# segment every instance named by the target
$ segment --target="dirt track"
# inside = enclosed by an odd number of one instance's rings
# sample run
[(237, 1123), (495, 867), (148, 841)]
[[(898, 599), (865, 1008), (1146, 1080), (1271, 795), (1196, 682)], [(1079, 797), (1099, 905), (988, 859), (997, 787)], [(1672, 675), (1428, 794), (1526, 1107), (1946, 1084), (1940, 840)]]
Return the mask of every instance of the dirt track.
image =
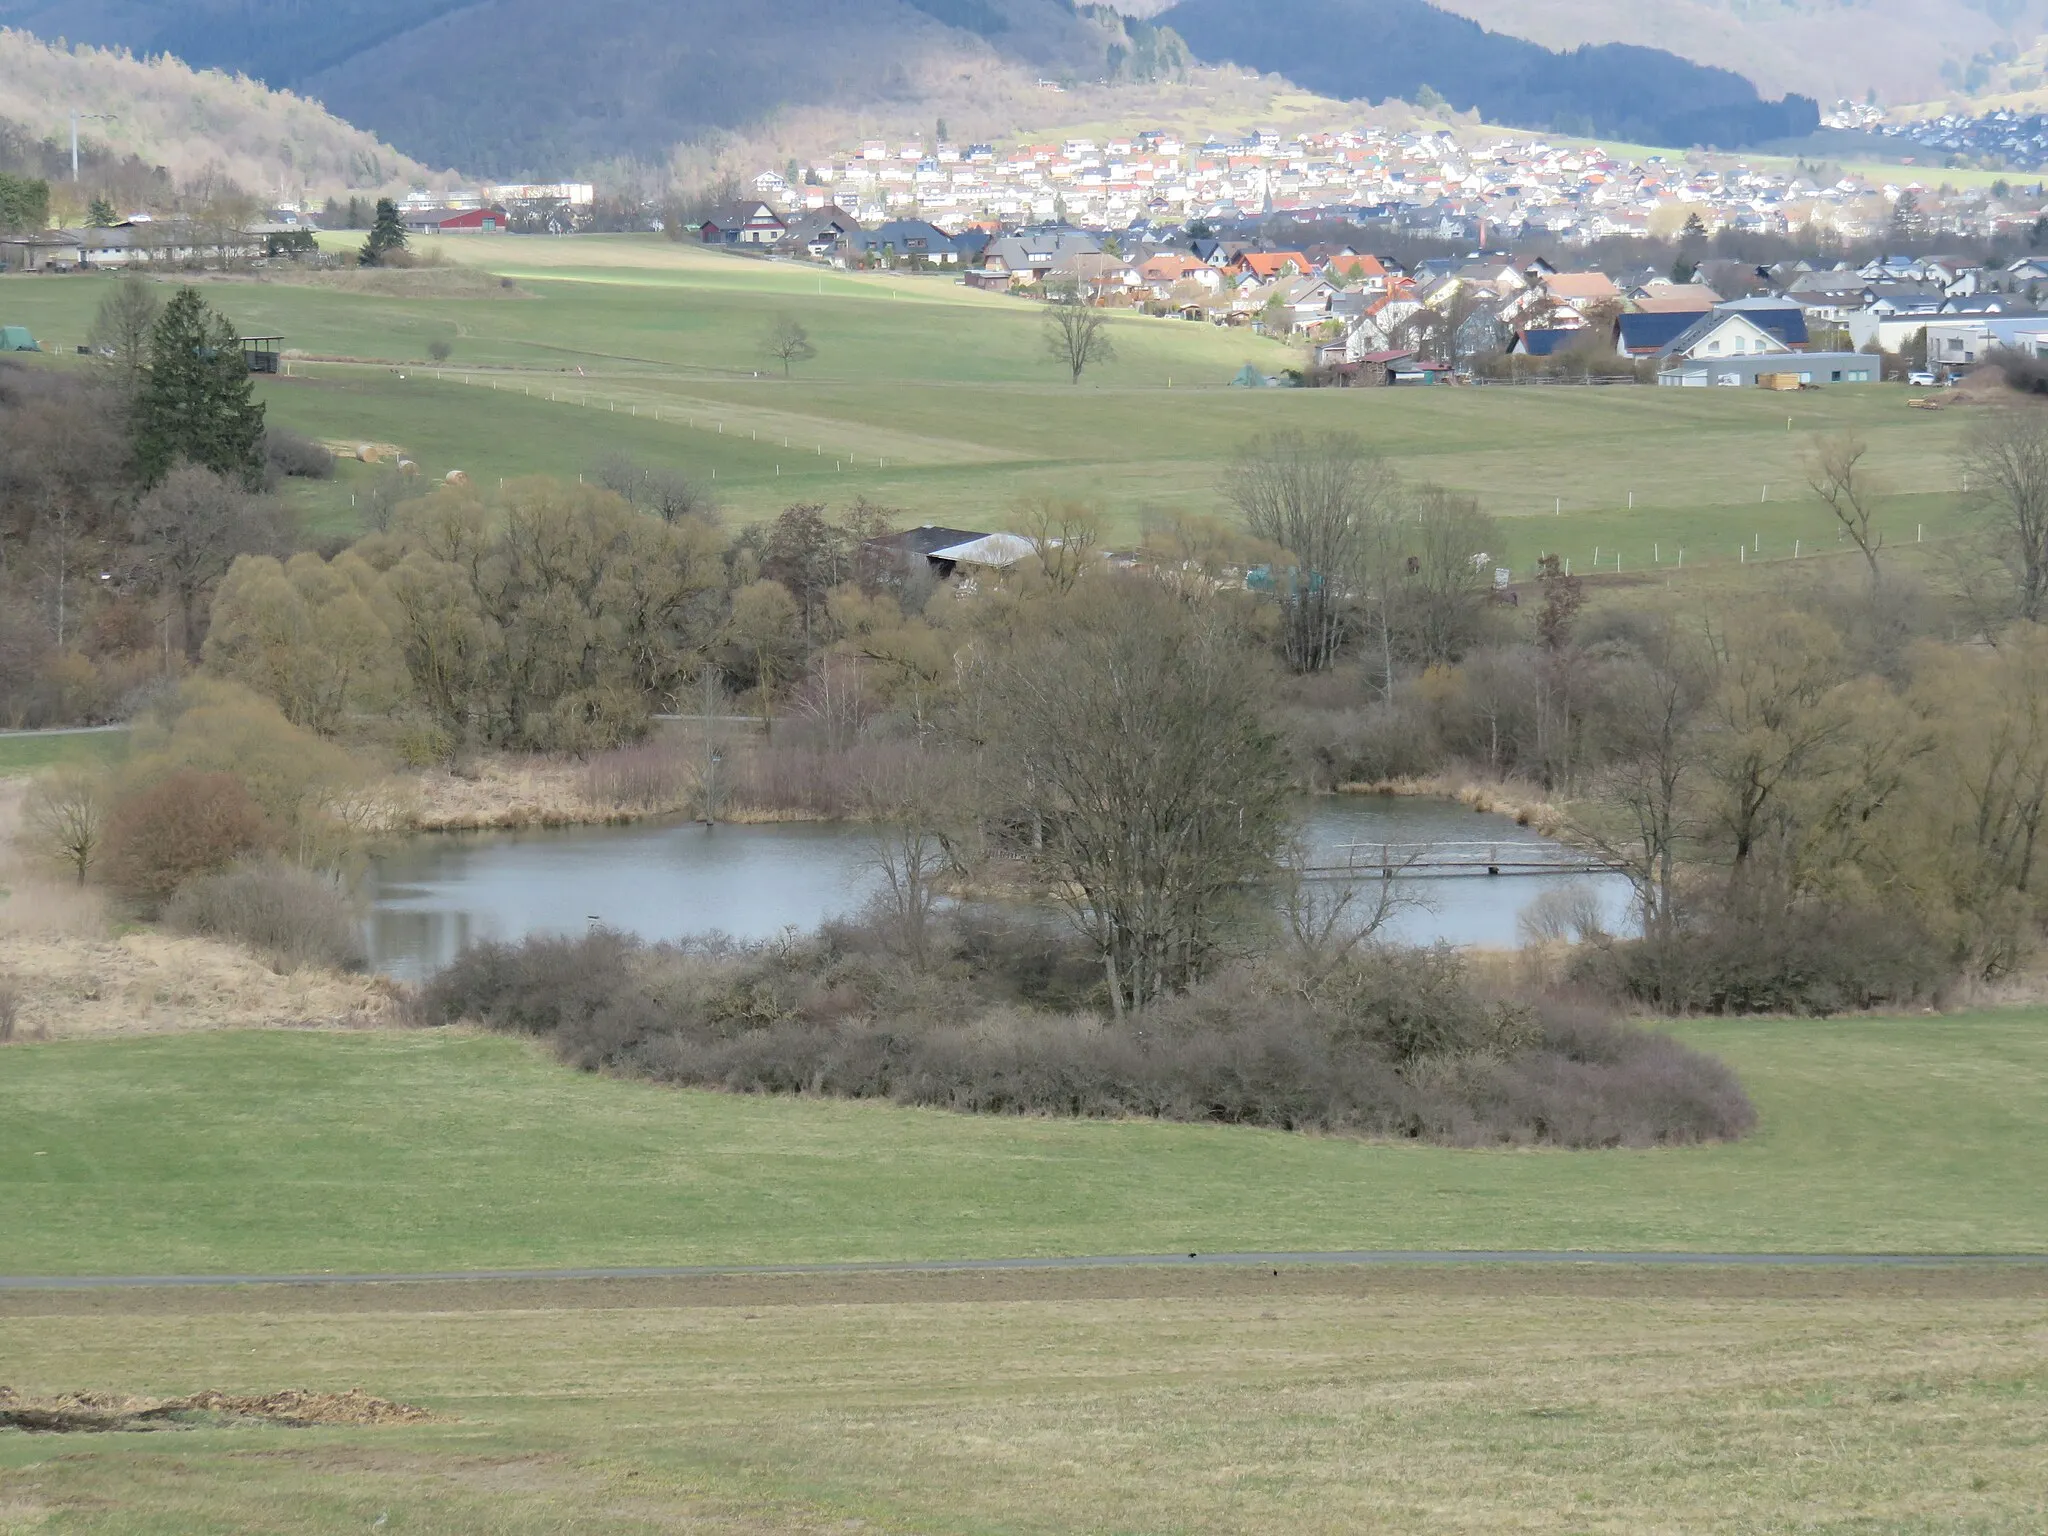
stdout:
[(507, 1311), (789, 1307), (1328, 1296), (1370, 1298), (1566, 1297), (1600, 1299), (1735, 1301), (1786, 1298), (2048, 1299), (2048, 1263), (1973, 1263), (1901, 1267), (1541, 1265), (1216, 1266), (860, 1271), (320, 1284), (268, 1287), (226, 1285), (103, 1289), (21, 1289), (0, 1291), (0, 1317), (471, 1313)]

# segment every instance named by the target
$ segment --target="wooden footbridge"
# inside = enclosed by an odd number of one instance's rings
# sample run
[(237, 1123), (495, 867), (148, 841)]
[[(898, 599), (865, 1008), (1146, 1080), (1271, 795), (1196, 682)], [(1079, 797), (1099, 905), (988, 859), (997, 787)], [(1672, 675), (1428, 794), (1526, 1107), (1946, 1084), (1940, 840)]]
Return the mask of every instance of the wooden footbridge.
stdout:
[(1317, 852), (1316, 862), (1301, 867), (1300, 874), (1308, 879), (1335, 880), (1494, 878), (1616, 874), (1620, 867), (1585, 851), (1562, 844), (1530, 841), (1492, 842), (1449, 842), (1340, 845)]

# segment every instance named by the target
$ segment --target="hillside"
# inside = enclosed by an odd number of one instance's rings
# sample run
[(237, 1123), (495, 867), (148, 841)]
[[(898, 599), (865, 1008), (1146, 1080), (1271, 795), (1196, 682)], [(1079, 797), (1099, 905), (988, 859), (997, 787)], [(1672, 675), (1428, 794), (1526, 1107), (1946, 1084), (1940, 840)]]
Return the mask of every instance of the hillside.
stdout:
[(1182, 0), (1157, 18), (1184, 38), (1197, 55), (1283, 74), (1308, 89), (1339, 98), (1420, 99), (1433, 90), (1459, 111), (1477, 111), (1489, 122), (1522, 128), (1613, 137), (1637, 143), (1734, 148), (1807, 134), (1817, 125), (1816, 105), (1809, 99), (1760, 100), (1753, 84), (1731, 72), (1697, 65), (1668, 53), (1609, 43), (1560, 53), (1495, 32), (1418, 0), (1273, 0), (1254, 10), (1231, 0)]
[(1764, 109), (1745, 80), (1644, 50), (1559, 57), (1416, 0), (1282, 0), (1254, 10), (1219, 0), (1190, 0), (1161, 13), (1154, 0), (1113, 5), (1054, 0), (781, 0), (775, 5), (732, 6), (721, 0), (591, 0), (572, 8), (542, 0), (87, 0), (0, 0), (0, 21), (244, 73), (310, 97), (417, 157), (479, 173), (540, 174), (624, 159), (661, 167), (681, 142), (698, 148), (677, 170), (699, 175), (703, 148), (738, 135), (750, 146), (808, 140), (946, 121), (954, 136), (1007, 137), (1042, 122), (1082, 94), (1114, 97), (1060, 117), (1140, 119), (1164, 105), (1147, 83), (1183, 76), (1188, 60), (1168, 26), (1206, 63), (1236, 62), (1329, 96), (1409, 99), (1426, 85), (1498, 122), (1656, 142), (1746, 144), (1802, 131), (1801, 116)]
[(2041, 28), (2041, 8), (2027, 0), (1771, 0), (1660, 0), (1654, 5), (1632, 0), (1438, 0), (1444, 8), (1496, 30), (1562, 50), (1586, 44), (1619, 43), (1665, 49), (1697, 62), (1737, 71), (1771, 96), (1794, 91), (1827, 103), (1845, 97), (1861, 101), (1872, 88), (1888, 104), (1940, 97), (1979, 58), (2003, 42), (2026, 48)]
[(18, 30), (0, 33), (0, 150), (21, 169), (56, 178), (68, 175), (69, 113), (115, 113), (115, 120), (83, 123), (86, 158), (100, 187), (133, 197), (151, 169), (160, 167), (178, 182), (220, 172), (257, 194), (324, 195), (399, 186), (428, 177), (427, 168), (307, 99), (217, 71), (195, 70), (171, 57), (146, 58), (89, 46), (57, 47)]
[(543, 0), (175, 0), (163, 4), (94, 0), (78, 7), (48, 0), (0, 0), (0, 22), (139, 51), (168, 50), (196, 64), (243, 72), (309, 96), (426, 160), (483, 173), (523, 174), (622, 156), (660, 162), (676, 142), (766, 122), (785, 110), (822, 106), (850, 110), (957, 101), (963, 106), (1032, 89), (1034, 78), (1089, 80), (1134, 68), (1137, 50), (1116, 14), (1054, 0), (784, 0), (771, 7), (698, 0), (588, 0), (571, 8)]

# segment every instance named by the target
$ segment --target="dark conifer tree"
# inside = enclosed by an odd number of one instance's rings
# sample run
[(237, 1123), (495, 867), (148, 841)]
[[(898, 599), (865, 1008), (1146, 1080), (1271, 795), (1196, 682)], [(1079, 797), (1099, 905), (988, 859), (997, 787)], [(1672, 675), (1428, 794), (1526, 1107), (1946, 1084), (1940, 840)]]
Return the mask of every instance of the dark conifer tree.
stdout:
[(376, 266), (382, 264), (393, 251), (405, 249), (407, 242), (407, 235), (394, 202), (387, 198), (378, 200), (371, 230), (359, 258), (363, 266)]
[(263, 463), (264, 406), (256, 400), (237, 330), (227, 318), (209, 307), (194, 288), (185, 287), (167, 304), (152, 333), (147, 371), (137, 402), (136, 464), (145, 484), (154, 487), (178, 462), (190, 462), (253, 488), (260, 483)]

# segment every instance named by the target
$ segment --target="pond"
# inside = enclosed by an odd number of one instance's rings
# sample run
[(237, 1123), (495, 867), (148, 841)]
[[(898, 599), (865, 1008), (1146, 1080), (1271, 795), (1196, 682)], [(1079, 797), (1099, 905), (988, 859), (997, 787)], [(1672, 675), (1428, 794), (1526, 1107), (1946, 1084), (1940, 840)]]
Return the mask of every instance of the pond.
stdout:
[[(368, 883), (367, 935), (373, 969), (408, 980), (430, 975), (473, 942), (581, 932), (601, 923), (654, 941), (717, 930), (742, 939), (766, 938), (788, 927), (806, 929), (861, 906), (874, 887), (867, 835), (857, 826), (822, 824), (704, 827), (694, 823), (420, 836), (376, 862)], [(1517, 918), (1545, 890), (1584, 888), (1597, 899), (1611, 929), (1628, 927), (1629, 889), (1617, 876), (1575, 874), (1504, 878), (1403, 879), (1391, 936), (1411, 942), (1510, 948), (1519, 942)], [(1349, 862), (1348, 849), (1365, 849), (1360, 861), (1376, 862), (1382, 845), (1459, 844), (1503, 849), (1502, 858), (1537, 857), (1556, 846), (1504, 817), (1477, 814), (1452, 802), (1386, 797), (1340, 797), (1314, 800), (1305, 808), (1303, 836), (1317, 864)]]

